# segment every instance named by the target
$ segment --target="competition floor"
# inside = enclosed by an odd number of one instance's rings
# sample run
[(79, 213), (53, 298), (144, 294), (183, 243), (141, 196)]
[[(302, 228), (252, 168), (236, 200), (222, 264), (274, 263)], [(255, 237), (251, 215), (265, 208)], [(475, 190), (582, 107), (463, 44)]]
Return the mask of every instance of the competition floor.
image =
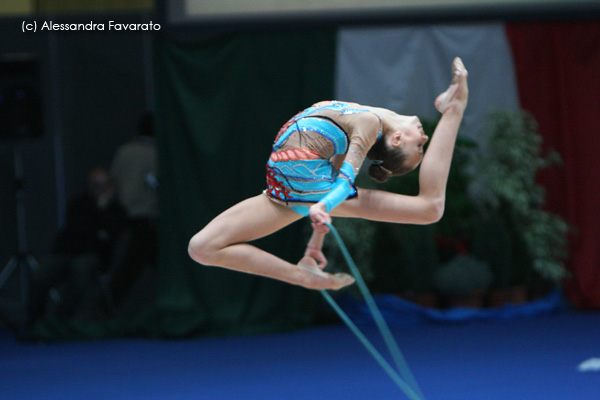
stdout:
[[(329, 325), (296, 332), (245, 337), (207, 338), (165, 341), (134, 339), (48, 343), (19, 343), (8, 332), (0, 333), (0, 400), (40, 400), (125, 399), (164, 400), (209, 399), (213, 400), (406, 399), (404, 395), (344, 325)], [(410, 326), (391, 325), (392, 330), (426, 398), (432, 400), (600, 400), (600, 364), (600, 333), (600, 313), (558, 311), (551, 314), (506, 320), (448, 323), (432, 322)], [(362, 328), (378, 347), (381, 343), (374, 328)], [(578, 369), (587, 359), (588, 371)]]

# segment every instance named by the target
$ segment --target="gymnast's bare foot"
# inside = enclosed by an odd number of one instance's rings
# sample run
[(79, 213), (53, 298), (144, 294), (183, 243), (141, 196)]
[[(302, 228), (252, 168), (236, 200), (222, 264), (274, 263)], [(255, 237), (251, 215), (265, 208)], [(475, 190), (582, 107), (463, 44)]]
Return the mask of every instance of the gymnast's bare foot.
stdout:
[(332, 289), (333, 290), (338, 290), (355, 282), (355, 279), (351, 276), (345, 273), (339, 273), (331, 274), (321, 270), (315, 260), (309, 257), (304, 257), (298, 264), (298, 271), (300, 274), (300, 285), (309, 289), (324, 290)]
[(452, 67), (452, 81), (448, 89), (437, 97), (435, 101), (435, 107), (442, 113), (448, 110), (451, 104), (463, 110), (465, 109), (468, 97), (467, 77), (468, 73), (462, 61), (459, 57), (456, 57), (453, 62)]

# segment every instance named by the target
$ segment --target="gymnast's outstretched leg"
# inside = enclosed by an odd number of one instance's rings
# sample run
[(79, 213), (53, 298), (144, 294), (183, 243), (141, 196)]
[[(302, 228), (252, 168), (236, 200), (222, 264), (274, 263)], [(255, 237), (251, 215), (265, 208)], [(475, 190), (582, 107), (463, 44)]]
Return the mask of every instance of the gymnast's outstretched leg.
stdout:
[(353, 278), (346, 274), (330, 274), (325, 272), (315, 263), (306, 262), (306, 257), (303, 262), (295, 265), (247, 243), (253, 240), (269, 235), (298, 220), (301, 216), (285, 206), (273, 202), (264, 195), (258, 195), (241, 202), (220, 214), (190, 240), (188, 251), (192, 259), (201, 264), (212, 266), (218, 266), (234, 270), (268, 277), (312, 289), (339, 289), (354, 282)]
[[(436, 128), (420, 166), (419, 175), (419, 194), (415, 196), (409, 196), (377, 190), (363, 189), (359, 188), (357, 197), (345, 201), (330, 214), (334, 216), (352, 217), (384, 222), (418, 224), (428, 224), (436, 222), (443, 216), (446, 188), (455, 142), (468, 99), (467, 71), (459, 58), (453, 63), (453, 76), (452, 83), (447, 91), (441, 94), (436, 100), (435, 105), (443, 114)], [(313, 217), (313, 222), (318, 223), (323, 221)]]

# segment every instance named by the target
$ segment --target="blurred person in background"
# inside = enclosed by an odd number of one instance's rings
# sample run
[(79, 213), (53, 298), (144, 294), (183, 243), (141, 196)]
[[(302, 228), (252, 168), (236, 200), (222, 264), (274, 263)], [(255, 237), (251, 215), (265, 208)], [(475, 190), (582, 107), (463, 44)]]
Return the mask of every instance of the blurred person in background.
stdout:
[(113, 273), (109, 276), (106, 285), (114, 306), (119, 306), (145, 267), (155, 268), (156, 264), (157, 242), (156, 226), (158, 213), (158, 203), (157, 158), (154, 137), (154, 122), (152, 113), (148, 112), (139, 119), (137, 134), (128, 142), (119, 147), (116, 153), (111, 166), (111, 174), (115, 180), (119, 200), (127, 214), (127, 224), (122, 253), (119, 259), (119, 265), (115, 266)]
[(125, 226), (126, 218), (125, 211), (118, 202), (114, 183), (107, 169), (102, 167), (96, 167), (89, 173), (87, 189), (68, 202), (66, 224), (57, 237), (51, 253), (41, 258), (39, 266), (31, 272), (31, 280), (30, 317), (33, 322), (45, 315), (68, 318), (89, 319), (93, 320), (103, 315), (104, 309), (101, 292), (100, 277), (107, 269), (112, 260), (115, 245)]

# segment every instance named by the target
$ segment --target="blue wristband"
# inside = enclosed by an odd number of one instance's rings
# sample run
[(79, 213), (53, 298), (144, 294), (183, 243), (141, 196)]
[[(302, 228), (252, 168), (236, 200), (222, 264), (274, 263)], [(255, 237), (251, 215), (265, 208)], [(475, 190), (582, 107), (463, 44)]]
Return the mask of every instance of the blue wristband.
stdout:
[(336, 179), (330, 192), (320, 201), (326, 205), (326, 210), (328, 213), (333, 209), (346, 200), (352, 189), (352, 185), (356, 177), (353, 166), (345, 161), (340, 169), (340, 173)]
[(354, 183), (356, 176), (353, 166), (348, 162), (345, 161), (340, 169), (340, 173), (346, 176), (352, 185)]

